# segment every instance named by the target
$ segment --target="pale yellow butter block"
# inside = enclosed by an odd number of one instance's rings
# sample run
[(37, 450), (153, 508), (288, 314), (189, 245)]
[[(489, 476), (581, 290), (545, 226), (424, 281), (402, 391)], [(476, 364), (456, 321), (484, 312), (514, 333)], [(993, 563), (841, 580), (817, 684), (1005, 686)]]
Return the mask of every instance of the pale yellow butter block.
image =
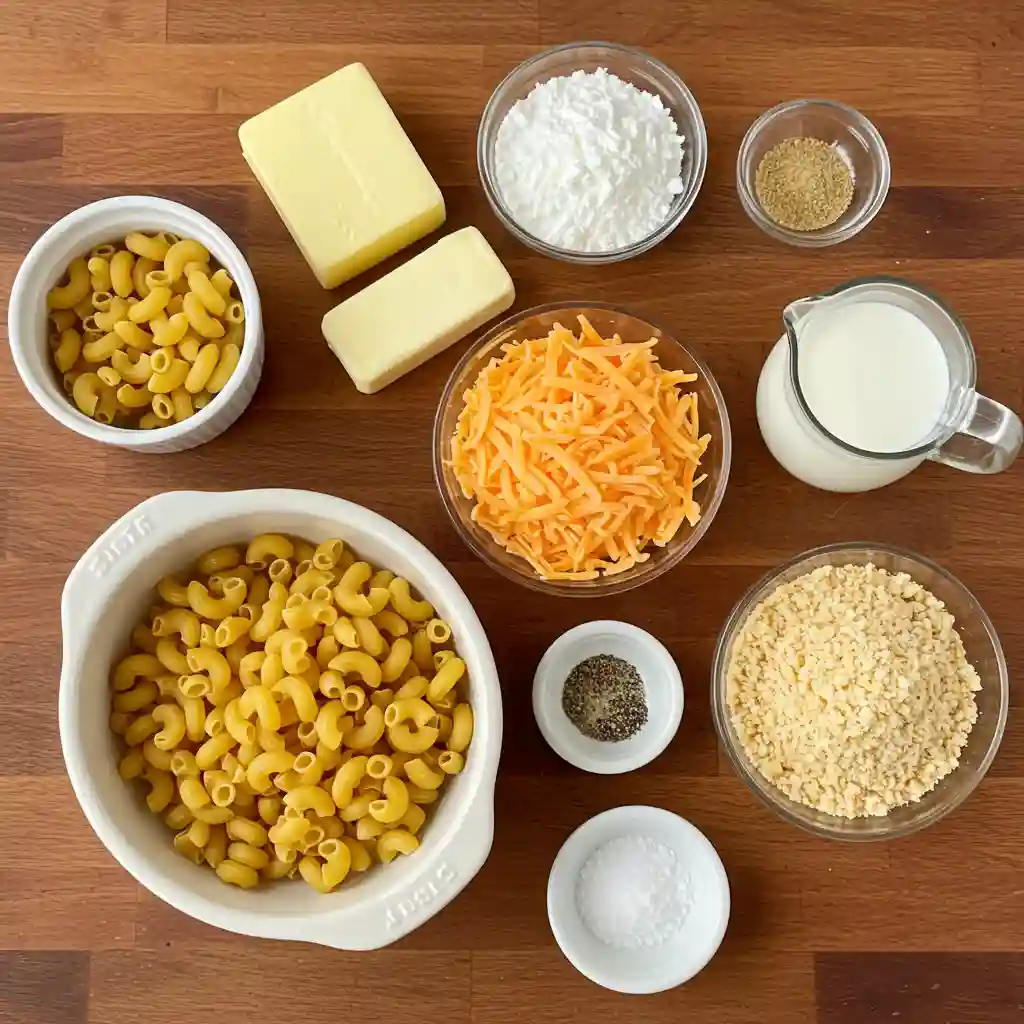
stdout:
[(241, 124), (238, 135), (245, 158), (323, 287), (330, 289), (349, 279), (439, 227), (446, 217), (442, 194), (367, 69), (357, 62), (337, 71)]
[(321, 323), (324, 337), (360, 392), (372, 394), (420, 365), (510, 306), (515, 298), (513, 281), (487, 241), (475, 227), (468, 227), (448, 235), (423, 252), (328, 312)]

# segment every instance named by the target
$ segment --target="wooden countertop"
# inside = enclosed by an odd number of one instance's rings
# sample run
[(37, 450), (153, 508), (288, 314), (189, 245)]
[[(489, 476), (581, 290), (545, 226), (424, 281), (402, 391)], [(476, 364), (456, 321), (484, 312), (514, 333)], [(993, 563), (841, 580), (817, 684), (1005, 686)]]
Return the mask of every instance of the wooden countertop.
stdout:
[[(192, 204), (218, 221), (246, 251), (262, 292), (267, 339), (266, 372), (252, 407), (226, 435), (189, 454), (148, 458), (105, 449), (59, 427), (31, 401), (5, 350), (0, 366), (0, 1014), (2, 1024), (201, 1024), (232, 1017), (286, 1024), (325, 1019), (505, 1024), (572, 1020), (749, 1024), (994, 1024), (1024, 1019), (1024, 715), (1018, 678), (1003, 747), (988, 777), (963, 809), (927, 832), (896, 843), (849, 847), (804, 836), (763, 809), (730, 770), (717, 747), (708, 705), (708, 672), (715, 635), (736, 598), (766, 569), (820, 542), (877, 537), (935, 557), (972, 587), (997, 624), (1014, 676), (1024, 668), (1020, 603), (1024, 550), (1024, 466), (984, 479), (929, 465), (884, 491), (847, 497), (815, 492), (791, 479), (767, 456), (754, 421), (754, 383), (787, 301), (863, 273), (900, 273), (935, 289), (962, 315), (978, 347), (982, 390), (1024, 411), (1024, 132), (1024, 2), (894, 0), (887, 3), (633, 0), (247, 0), (7, 1), (0, 5), (0, 304), (29, 245), (55, 219), (91, 199), (126, 192), (154, 192)], [(501, 669), (507, 722), (493, 855), (469, 889), (438, 917), (396, 947), (364, 955), (236, 937), (192, 922), (141, 890), (96, 841), (78, 809), (62, 765), (55, 716), (61, 650), (57, 600), (68, 569), (97, 534), (136, 502), (167, 488), (315, 488), (363, 503), (411, 530), (451, 568), (483, 617)], [(449, 526), (431, 481), (430, 434), (437, 398), (463, 344), (374, 397), (358, 395), (320, 338), (319, 319), (340, 295), (322, 292), (244, 163), (234, 134), (241, 119), (355, 59), (371, 69), (446, 195), (449, 228), (478, 224), (516, 279), (519, 307), (576, 296), (611, 301), (666, 323), (707, 358), (727, 396), (736, 448), (727, 499), (707, 537), (683, 565), (640, 591), (595, 602), (556, 601), (504, 582), (472, 557)], [(706, 120), (711, 150), (703, 193), (682, 227), (654, 252), (629, 264), (589, 269), (549, 262), (518, 245), (493, 219), (477, 182), (474, 147), (477, 119), (492, 88), (517, 62), (543, 46), (579, 37), (641, 45), (672, 65), (696, 93)], [(651, 998), (621, 997), (590, 984), (560, 956), (545, 919), (545, 884), (552, 859), (567, 834), (595, 812), (629, 802), (656, 803), (690, 818), (718, 847), (734, 888), (730, 931), (714, 963), (688, 986)], [(669, 646), (687, 679), (685, 722), (668, 753), (627, 777), (599, 778), (570, 769), (546, 748), (531, 718), (530, 679), (542, 651), (562, 630), (593, 617), (621, 618), (648, 627)], [(858, 238), (832, 250), (801, 253), (772, 242), (747, 220), (735, 195), (733, 168), (741, 133), (760, 111), (786, 98), (821, 95), (851, 102), (874, 120), (891, 148), (894, 184), (880, 217)]]

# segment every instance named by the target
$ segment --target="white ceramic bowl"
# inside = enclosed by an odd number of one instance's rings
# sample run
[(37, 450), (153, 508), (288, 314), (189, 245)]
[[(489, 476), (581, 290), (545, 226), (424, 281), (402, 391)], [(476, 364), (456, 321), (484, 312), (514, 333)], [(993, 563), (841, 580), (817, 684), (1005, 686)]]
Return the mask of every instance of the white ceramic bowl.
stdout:
[[(53, 224), (33, 245), (16, 276), (9, 305), (8, 334), (14, 362), (25, 385), (41, 407), (61, 424), (88, 438), (130, 450), (153, 453), (175, 452), (198, 446), (221, 434), (241, 415), (253, 397), (262, 372), (264, 343), (260, 299), (249, 265), (228, 235), (208, 218), (186, 206), (162, 198), (147, 196), (119, 196), (92, 203), (75, 211)], [(240, 362), (224, 389), (205, 408), (185, 421), (152, 430), (125, 429), (99, 423), (81, 413), (65, 394), (54, 367), (48, 343), (46, 295), (62, 276), (71, 260), (99, 244), (118, 240), (134, 229), (146, 232), (165, 230), (200, 241), (227, 270), (235, 282), (247, 316)]]
[[(684, 707), (683, 683), (676, 663), (665, 647), (652, 635), (633, 625), (615, 620), (600, 620), (580, 625), (561, 635), (548, 649), (535, 672), (533, 688), (533, 709), (539, 728), (552, 749), (570, 764), (585, 771), (601, 774), (616, 774), (631, 771), (650, 762), (668, 746), (679, 727)], [(616, 656), (632, 664), (643, 679), (648, 709), (648, 722), (631, 738), (617, 742), (594, 740), (582, 734), (566, 715), (562, 707), (562, 695), (565, 680), (573, 668), (585, 659), (600, 654)]]
[[(388, 945), (425, 922), (460, 892), (484, 863), (492, 843), (494, 786), (502, 735), (502, 709), (498, 676), (486, 634), (470, 603), (448, 571), (423, 545), (390, 521), (364, 508), (332, 496), (294, 490), (258, 490), (226, 493), (171, 492), (146, 500), (117, 521), (85, 552), (69, 576), (62, 598), (63, 657), (59, 699), (61, 745), (74, 791), (96, 835), (138, 882), (183, 913), (226, 930), (262, 937), (301, 940), (346, 949), (370, 949)], [(248, 539), (264, 531), (280, 531), (316, 542), (338, 535), (369, 561), (407, 577), (451, 624), (459, 652), (467, 664), (476, 729), (464, 772), (452, 781), (421, 834), (422, 847), (415, 854), (375, 868), (324, 897), (298, 881), (245, 891), (223, 884), (212, 871), (200, 869), (174, 853), (165, 824), (147, 811), (136, 792), (118, 777), (116, 746), (108, 725), (110, 666), (125, 651), (130, 630), (152, 602), (153, 585), (164, 575), (188, 567), (205, 549)]]
[[(561, 950), (574, 967), (595, 983), (619, 992), (641, 994), (663, 991), (689, 981), (713, 958), (725, 935), (730, 912), (730, 889), (724, 866), (710, 841), (688, 821), (663, 809), (647, 806), (622, 806), (595, 816), (583, 824), (566, 840), (554, 861), (549, 877), (547, 903), (550, 926)], [(687, 891), (682, 901), (688, 908), (678, 932), (660, 945), (637, 948), (616, 948), (597, 939), (583, 919), (577, 905), (577, 880), (590, 855), (607, 842), (625, 836), (648, 837), (673, 851), (683, 872)]]

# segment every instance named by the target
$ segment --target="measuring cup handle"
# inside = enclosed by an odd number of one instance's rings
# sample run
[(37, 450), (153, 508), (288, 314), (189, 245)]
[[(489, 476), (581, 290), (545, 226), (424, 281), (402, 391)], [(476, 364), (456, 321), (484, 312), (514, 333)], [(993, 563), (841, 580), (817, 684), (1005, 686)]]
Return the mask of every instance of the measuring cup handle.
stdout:
[(933, 460), (964, 471), (982, 474), (994, 474), (1007, 469), (1017, 456), (1024, 440), (1024, 429), (1018, 415), (1001, 404), (974, 392), (969, 402), (962, 424), (947, 442), (929, 456)]

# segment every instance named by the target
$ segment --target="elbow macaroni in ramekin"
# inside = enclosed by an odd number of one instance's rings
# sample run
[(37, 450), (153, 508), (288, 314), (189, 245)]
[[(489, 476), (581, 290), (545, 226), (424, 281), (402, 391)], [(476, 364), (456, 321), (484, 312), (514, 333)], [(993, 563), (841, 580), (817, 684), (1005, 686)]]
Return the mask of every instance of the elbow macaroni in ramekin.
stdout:
[[(226, 430), (248, 406), (262, 373), (264, 343), (259, 295), (250, 267), (230, 237), (209, 219), (183, 205), (150, 196), (119, 196), (87, 205), (59, 220), (34, 244), (16, 276), (8, 312), (9, 341), (18, 372), (33, 397), (54, 419), (85, 437), (123, 448), (154, 453), (180, 451), (204, 443)], [(213, 292), (227, 291), (227, 277), (235, 286), (224, 298), (224, 315)], [(166, 242), (171, 270), (155, 261)], [(111, 240), (130, 240), (131, 246), (109, 252)], [(144, 417), (150, 430), (123, 429)], [(52, 295), (56, 320), (50, 320), (47, 297)], [(85, 286), (90, 309), (77, 296)], [(218, 337), (214, 320), (223, 322), (224, 333)], [(178, 239), (189, 242), (170, 254)], [(208, 252), (208, 261), (191, 259)], [(58, 310), (74, 297), (73, 306)], [(146, 365), (145, 355), (158, 366)]]
[(47, 293), (53, 360), (65, 390), (81, 413), (107, 425), (152, 429), (188, 419), (209, 404), (226, 385), (240, 360), (245, 332), (245, 307), (234, 294), (235, 282), (202, 243), (164, 231), (150, 235), (133, 230), (119, 243), (103, 243), (69, 262), (65, 280)]

